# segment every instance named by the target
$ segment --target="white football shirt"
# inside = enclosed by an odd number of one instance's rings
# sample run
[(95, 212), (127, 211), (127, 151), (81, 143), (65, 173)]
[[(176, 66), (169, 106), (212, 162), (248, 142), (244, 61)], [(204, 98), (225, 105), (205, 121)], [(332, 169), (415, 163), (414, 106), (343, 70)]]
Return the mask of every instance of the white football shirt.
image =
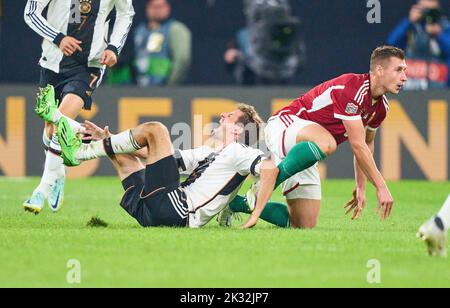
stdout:
[(260, 168), (264, 154), (261, 150), (251, 148), (239, 143), (232, 143), (222, 150), (217, 152), (206, 146), (192, 150), (180, 151), (184, 165), (179, 168), (190, 175), (187, 180), (181, 184), (181, 188), (186, 194), (189, 213), (189, 226), (193, 228), (197, 228), (206, 224), (232, 201), (238, 192), (243, 183), (249, 174), (259, 176)]

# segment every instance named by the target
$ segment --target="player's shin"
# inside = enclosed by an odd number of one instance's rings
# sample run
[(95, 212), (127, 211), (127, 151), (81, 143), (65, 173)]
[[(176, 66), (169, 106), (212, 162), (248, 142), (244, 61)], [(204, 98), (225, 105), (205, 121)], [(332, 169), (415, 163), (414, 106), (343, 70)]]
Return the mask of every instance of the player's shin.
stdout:
[(278, 166), (280, 172), (277, 178), (276, 187), (277, 187), (285, 181), (291, 177), (299, 172), (307, 169), (313, 166), (318, 162), (325, 159), (326, 156), (317, 145), (316, 143), (307, 141), (299, 143), (292, 148), (289, 152), (285, 158)]
[(133, 136), (131, 130), (128, 130), (103, 140), (93, 142), (89, 144), (85, 144), (81, 145), (80, 149), (76, 154), (76, 159), (83, 161), (94, 159), (99, 157), (112, 156), (116, 154), (124, 154), (133, 153), (142, 148), (137, 142)]
[(65, 176), (65, 171), (62, 158), (60, 156), (61, 148), (58, 142), (56, 135), (52, 135), (52, 140), (50, 144), (49, 150), (46, 155), (44, 171), (41, 181), (36, 191), (41, 192), (46, 199), (50, 192), (52, 186), (56, 181), (58, 179)]

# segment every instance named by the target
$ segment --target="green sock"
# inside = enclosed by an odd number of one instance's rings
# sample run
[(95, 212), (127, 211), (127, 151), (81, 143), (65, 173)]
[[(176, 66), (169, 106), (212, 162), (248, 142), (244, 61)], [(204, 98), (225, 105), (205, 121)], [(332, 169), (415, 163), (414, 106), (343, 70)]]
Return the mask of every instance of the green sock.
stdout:
[(299, 172), (307, 169), (313, 166), (318, 162), (325, 159), (326, 156), (317, 145), (316, 143), (307, 141), (308, 142), (301, 142), (292, 148), (282, 162), (278, 166), (280, 172), (277, 179), (275, 187), (277, 187), (285, 181), (291, 177)]
[[(274, 202), (268, 202), (261, 214), (260, 218), (265, 221), (282, 228), (290, 228), (289, 214), (287, 206), (285, 204)], [(230, 204), (230, 208), (233, 212), (238, 213), (244, 213), (251, 214), (246, 203), (246, 199), (240, 196), (236, 196)]]
[(238, 213), (244, 213), (251, 214), (251, 213), (247, 205), (246, 199), (244, 197), (237, 195), (231, 202), (229, 205), (230, 208), (233, 212)]

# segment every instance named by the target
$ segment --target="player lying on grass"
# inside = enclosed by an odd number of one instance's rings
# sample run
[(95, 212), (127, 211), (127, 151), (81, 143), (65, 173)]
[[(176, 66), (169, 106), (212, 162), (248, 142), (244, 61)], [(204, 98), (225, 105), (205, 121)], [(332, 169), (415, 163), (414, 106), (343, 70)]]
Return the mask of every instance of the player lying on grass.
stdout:
[[(37, 113), (46, 120), (57, 124), (58, 137), (62, 146), (62, 156), (66, 165), (71, 166), (79, 165), (83, 161), (109, 155), (126, 190), (120, 205), (143, 226), (179, 226), (201, 227), (207, 223), (229, 203), (233, 200), (242, 184), (249, 174), (260, 175), (261, 187), (257, 204), (259, 209), (264, 208), (272, 193), (278, 170), (271, 160), (265, 159), (262, 151), (249, 147), (249, 140), (244, 140), (246, 129), (254, 128), (257, 136), (262, 122), (253, 107), (241, 104), (234, 112), (222, 114), (219, 127), (213, 131), (213, 138), (209, 145), (192, 150), (182, 151), (174, 151), (167, 128), (158, 122), (145, 123), (135, 128), (112, 136), (108, 130), (100, 130), (93, 124), (85, 124), (84, 133), (92, 134), (92, 139), (103, 139), (84, 146), (75, 131), (82, 131), (80, 124), (61, 115), (55, 107), (53, 89), (50, 85), (38, 98)], [(128, 155), (147, 147), (146, 167), (135, 155)], [(180, 184), (180, 169), (189, 174), (187, 180)]]
[[(346, 74), (317, 86), (269, 119), (265, 130), (266, 142), (269, 149), (280, 163), (278, 167), (280, 171), (276, 184), (278, 186), (284, 182), (283, 191), (287, 199), (292, 227), (307, 228), (314, 228), (317, 223), (320, 208), (321, 192), (320, 178), (317, 163), (334, 153), (338, 145), (348, 140), (354, 153), (355, 181), (354, 198), (346, 205), (350, 208), (347, 213), (353, 211), (354, 220), (360, 216), (365, 206), (365, 192), (367, 179), (376, 187), (378, 202), (377, 212), (380, 211), (381, 219), (387, 219), (390, 215), (394, 201), (383, 177), (377, 168), (373, 156), (376, 131), (386, 117), (388, 109), (387, 93), (398, 94), (407, 79), (406, 72), (407, 67), (404, 52), (400, 49), (388, 46), (375, 48), (372, 54), (370, 64), (370, 72), (366, 74)], [(251, 222), (256, 224), (258, 216), (254, 214)]]
[(428, 253), (432, 256), (447, 256), (447, 234), (450, 227), (450, 195), (449, 195), (444, 205), (438, 214), (430, 220), (420, 227), (419, 231), (417, 235), (419, 238), (426, 242), (428, 250)]

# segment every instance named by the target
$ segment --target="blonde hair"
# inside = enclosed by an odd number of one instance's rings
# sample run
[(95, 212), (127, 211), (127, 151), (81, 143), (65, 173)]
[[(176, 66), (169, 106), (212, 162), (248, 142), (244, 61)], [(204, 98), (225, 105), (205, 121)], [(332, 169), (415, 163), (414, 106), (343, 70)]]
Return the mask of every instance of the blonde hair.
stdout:
[[(260, 139), (260, 135), (264, 122), (254, 107), (250, 105), (246, 104), (239, 104), (237, 108), (245, 114), (239, 118), (238, 122), (244, 126), (244, 131), (243, 135), (241, 139), (242, 143), (248, 146), (259, 143)], [(256, 135), (255, 136), (256, 140), (250, 140), (250, 136), (249, 125), (254, 126)]]

